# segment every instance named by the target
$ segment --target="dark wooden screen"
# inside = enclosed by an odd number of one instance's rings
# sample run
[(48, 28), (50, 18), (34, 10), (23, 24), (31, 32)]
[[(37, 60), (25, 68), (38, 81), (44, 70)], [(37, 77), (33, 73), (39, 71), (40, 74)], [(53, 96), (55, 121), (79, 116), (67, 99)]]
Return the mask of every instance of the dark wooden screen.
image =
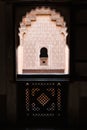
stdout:
[(18, 95), (17, 93), (18, 99), (18, 116), (19, 120), (24, 122), (27, 123), (31, 123), (29, 122), (35, 123), (36, 120), (37, 124), (39, 122), (45, 122), (50, 120), (55, 122), (55, 119), (62, 120), (60, 119), (65, 119), (67, 114), (67, 105), (68, 87), (68, 82), (64, 81), (57, 82), (57, 81), (24, 81), (20, 81), (17, 83)]

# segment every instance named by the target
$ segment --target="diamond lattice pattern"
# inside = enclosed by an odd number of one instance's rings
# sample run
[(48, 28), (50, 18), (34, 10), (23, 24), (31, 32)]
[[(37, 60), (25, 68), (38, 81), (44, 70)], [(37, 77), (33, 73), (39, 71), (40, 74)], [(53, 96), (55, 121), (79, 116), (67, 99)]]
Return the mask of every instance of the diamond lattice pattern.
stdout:
[(39, 103), (43, 106), (51, 99), (45, 94), (43, 92), (37, 99)]

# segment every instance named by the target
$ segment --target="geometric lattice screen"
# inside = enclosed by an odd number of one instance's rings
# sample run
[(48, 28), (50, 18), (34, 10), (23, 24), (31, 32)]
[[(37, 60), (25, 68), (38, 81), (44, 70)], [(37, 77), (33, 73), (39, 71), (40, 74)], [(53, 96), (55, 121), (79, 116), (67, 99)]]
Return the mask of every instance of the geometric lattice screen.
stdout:
[[(24, 83), (24, 85), (23, 87), (23, 83), (21, 87), (20, 86), (22, 93), (22, 95), (21, 95), (23, 99), (21, 99), (22, 101), (22, 106), (20, 106), (20, 109), (24, 109), (22, 111), (24, 112), (24, 116), (28, 118), (33, 117), (63, 117), (65, 114), (66, 109), (66, 105), (64, 104), (66, 104), (67, 94), (67, 83), (63, 82), (59, 82), (53, 81), (55, 82), (47, 81), (49, 82), (39, 81), (35, 82), (37, 81), (34, 82), (30, 82)], [(24, 104), (23, 102), (24, 100)]]

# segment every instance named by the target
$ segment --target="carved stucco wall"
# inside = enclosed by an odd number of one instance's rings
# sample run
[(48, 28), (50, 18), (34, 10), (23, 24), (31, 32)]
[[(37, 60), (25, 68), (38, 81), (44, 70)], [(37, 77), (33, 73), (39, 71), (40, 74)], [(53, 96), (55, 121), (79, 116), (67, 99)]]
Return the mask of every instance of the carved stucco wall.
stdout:
[[(64, 70), (64, 74), (66, 70), (66, 65), (67, 67), (69, 65), (65, 63), (68, 62), (68, 57), (66, 57), (66, 38), (67, 34), (66, 29), (67, 31), (63, 17), (60, 16), (60, 14), (55, 12), (54, 10), (52, 11), (49, 9), (42, 8), (40, 9), (36, 9), (36, 10), (26, 14), (26, 17), (23, 17), (22, 22), (21, 24), (20, 22), (20, 29), (19, 27), (20, 33), (19, 32), (20, 41), (20, 45), (18, 48), (17, 56), (18, 58), (18, 73), (22, 73), (22, 70)], [(40, 56), (40, 49), (43, 47), (47, 48), (48, 52), (48, 65), (40, 65), (40, 59), (39, 54)], [(68, 68), (67, 71), (68, 73)], [(21, 67), (21, 71), (20, 69)]]

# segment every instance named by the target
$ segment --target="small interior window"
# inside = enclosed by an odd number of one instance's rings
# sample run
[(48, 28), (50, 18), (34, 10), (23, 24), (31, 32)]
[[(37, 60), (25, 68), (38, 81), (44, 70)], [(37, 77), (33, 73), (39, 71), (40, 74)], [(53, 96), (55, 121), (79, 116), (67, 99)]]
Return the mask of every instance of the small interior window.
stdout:
[(48, 52), (47, 48), (43, 47), (42, 49), (41, 47), (40, 54), (40, 65), (47, 65), (48, 63)]

